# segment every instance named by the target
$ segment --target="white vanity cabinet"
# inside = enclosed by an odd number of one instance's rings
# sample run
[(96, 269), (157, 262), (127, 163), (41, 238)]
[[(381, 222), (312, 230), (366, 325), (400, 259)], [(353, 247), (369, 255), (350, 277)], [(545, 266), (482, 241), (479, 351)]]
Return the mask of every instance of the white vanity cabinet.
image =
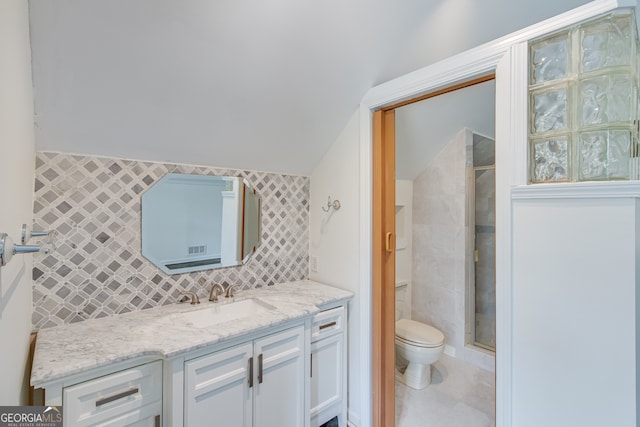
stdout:
[(71, 426), (121, 426), (125, 425), (157, 427), (161, 426), (162, 402), (162, 361), (156, 361), (69, 386), (63, 388), (63, 424)]
[[(31, 377), (32, 386), (45, 390), (45, 405), (63, 406), (64, 424), (70, 426), (125, 425), (174, 427), (195, 426), (244, 427), (317, 427), (337, 416), (341, 427), (346, 427), (346, 336), (347, 306), (351, 293), (315, 282), (303, 280), (271, 287), (267, 290), (246, 291), (244, 299), (255, 298), (254, 307), (259, 304), (270, 308), (233, 320), (226, 319), (214, 324), (202, 323), (218, 304), (202, 308), (171, 305), (39, 331)], [(225, 314), (246, 306), (229, 302)]]
[(193, 359), (185, 361), (184, 370), (185, 379), (184, 406), (184, 425), (189, 427), (214, 425), (222, 427), (299, 427), (305, 425), (305, 327), (301, 325), (268, 335)]
[(318, 427), (337, 416), (340, 426), (346, 426), (346, 358), (345, 345), (346, 341), (345, 322), (345, 315), (346, 311), (344, 305), (334, 308), (322, 311), (313, 317), (312, 326), (310, 365), (310, 407), (311, 427)]

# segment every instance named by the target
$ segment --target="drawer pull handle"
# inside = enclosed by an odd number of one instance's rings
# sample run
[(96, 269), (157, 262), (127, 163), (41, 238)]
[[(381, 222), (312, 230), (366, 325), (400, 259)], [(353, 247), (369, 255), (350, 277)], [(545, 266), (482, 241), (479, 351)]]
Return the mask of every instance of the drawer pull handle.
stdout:
[(95, 406), (98, 407), (129, 396), (139, 393), (139, 388), (135, 387), (128, 390), (118, 393), (99, 399), (95, 402)]
[(260, 354), (258, 357), (258, 383), (261, 384), (263, 383), (263, 354)]
[(249, 384), (249, 388), (252, 388), (253, 386), (254, 379), (253, 378), (254, 375), (253, 370), (253, 357), (250, 357), (249, 360), (249, 378), (248, 382)]
[(338, 325), (336, 321), (334, 321), (326, 324), (324, 324), (319, 326), (319, 330), (322, 330), (326, 328), (327, 328)]

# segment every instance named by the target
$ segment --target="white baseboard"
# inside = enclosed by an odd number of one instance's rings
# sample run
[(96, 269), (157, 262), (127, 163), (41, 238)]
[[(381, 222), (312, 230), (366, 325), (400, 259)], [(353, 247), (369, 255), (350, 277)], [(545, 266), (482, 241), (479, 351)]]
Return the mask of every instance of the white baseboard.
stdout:
[(350, 427), (359, 427), (360, 423), (360, 416), (354, 412), (350, 410), (348, 410), (347, 417), (348, 418), (347, 422), (347, 426)]
[(456, 357), (456, 348), (452, 346), (448, 345), (445, 345), (444, 348), (444, 353), (452, 357)]

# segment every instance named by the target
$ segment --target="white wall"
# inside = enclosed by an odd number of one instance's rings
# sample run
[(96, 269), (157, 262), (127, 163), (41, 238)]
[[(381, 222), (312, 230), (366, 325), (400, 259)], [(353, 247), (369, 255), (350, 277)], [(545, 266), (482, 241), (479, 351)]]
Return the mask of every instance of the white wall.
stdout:
[[(317, 261), (317, 271), (310, 271), (309, 278), (351, 291), (357, 294), (349, 306), (348, 350), (349, 354), (349, 420), (359, 425), (360, 415), (360, 374), (361, 358), (370, 356), (369, 351), (360, 347), (359, 274), (359, 153), (359, 116), (356, 110), (339, 137), (310, 176), (310, 213), (309, 218), (310, 250), (310, 264), (314, 265), (314, 257)], [(337, 211), (324, 212), (321, 207), (326, 206), (328, 196), (341, 202), (341, 208)]]
[(513, 243), (513, 427), (600, 426), (636, 426), (637, 324), (636, 289), (637, 285), (638, 201), (633, 198), (598, 198), (556, 200), (535, 197), (518, 199), (514, 202)]
[[(31, 78), (31, 65), (28, 14), (28, 3), (22, 0), (5, 0), (0, 3), (0, 182), (2, 188), (0, 206), (0, 232), (8, 233), (14, 241), (19, 239), (20, 227), (24, 222), (31, 226), (34, 170), (33, 96)], [(26, 404), (28, 375), (25, 371), (31, 327), (32, 296), (31, 281), (32, 255), (17, 255), (7, 266), (0, 268), (0, 405)]]

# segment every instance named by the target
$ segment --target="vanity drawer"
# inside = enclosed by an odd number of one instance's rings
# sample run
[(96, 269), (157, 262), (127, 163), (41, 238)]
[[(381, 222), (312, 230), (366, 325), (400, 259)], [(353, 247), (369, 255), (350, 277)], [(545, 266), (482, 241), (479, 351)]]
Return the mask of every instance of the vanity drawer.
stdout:
[(328, 336), (343, 332), (344, 328), (344, 314), (345, 312), (344, 307), (339, 307), (327, 310), (326, 310), (319, 313), (314, 316), (312, 324), (312, 333), (311, 340), (313, 342)]
[(162, 361), (157, 361), (115, 373), (69, 387), (63, 390), (64, 424), (76, 426), (91, 425), (102, 423), (108, 425), (110, 421), (135, 414), (144, 418), (149, 416), (148, 411), (160, 414), (162, 395)]

